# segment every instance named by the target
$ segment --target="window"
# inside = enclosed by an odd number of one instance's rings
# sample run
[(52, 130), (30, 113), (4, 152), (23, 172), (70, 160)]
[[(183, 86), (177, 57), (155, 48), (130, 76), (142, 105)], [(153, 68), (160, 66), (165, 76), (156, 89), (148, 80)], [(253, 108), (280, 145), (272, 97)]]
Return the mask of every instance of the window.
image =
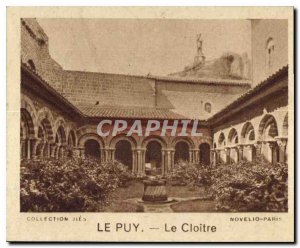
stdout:
[(204, 109), (207, 113), (211, 113), (212, 108), (211, 104), (207, 102), (206, 104), (205, 102)]
[(267, 41), (266, 46), (266, 66), (268, 71), (270, 71), (272, 68), (274, 61), (274, 55), (275, 47), (273, 38), (269, 38)]
[(34, 62), (30, 59), (29, 61), (28, 59), (28, 64), (33, 71), (36, 71), (36, 68)]

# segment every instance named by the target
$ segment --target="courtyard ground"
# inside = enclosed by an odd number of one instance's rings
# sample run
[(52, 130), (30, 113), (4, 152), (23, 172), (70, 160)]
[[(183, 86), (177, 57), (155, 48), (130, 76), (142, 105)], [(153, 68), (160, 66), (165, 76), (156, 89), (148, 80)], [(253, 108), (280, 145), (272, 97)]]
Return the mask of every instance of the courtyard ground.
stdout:
[(143, 204), (136, 202), (136, 199), (140, 199), (143, 194), (143, 183), (140, 181), (131, 181), (127, 187), (118, 188), (115, 192), (112, 193), (111, 199), (111, 203), (104, 207), (103, 211), (106, 212), (215, 212), (214, 208), (215, 206), (214, 201), (205, 199), (198, 199), (201, 198), (206, 198), (207, 196), (205, 189), (202, 187), (197, 187), (190, 189), (186, 186), (175, 186), (167, 185), (168, 198), (172, 198), (183, 199), (183, 201), (178, 202), (174, 202), (170, 204)]

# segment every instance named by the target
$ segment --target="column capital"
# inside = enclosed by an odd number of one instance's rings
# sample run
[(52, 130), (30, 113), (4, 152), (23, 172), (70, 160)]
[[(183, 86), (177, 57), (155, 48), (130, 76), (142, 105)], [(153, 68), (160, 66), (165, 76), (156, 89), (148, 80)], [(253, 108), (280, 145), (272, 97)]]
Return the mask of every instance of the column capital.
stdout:
[(170, 152), (175, 151), (175, 148), (165, 148), (160, 150)]
[(277, 141), (278, 146), (283, 147), (285, 147), (287, 144), (288, 138), (286, 137), (275, 137), (276, 143)]
[(275, 141), (267, 141), (266, 143), (268, 144), (270, 148), (276, 147), (274, 146), (278, 143)]
[(253, 144), (255, 148), (261, 148), (262, 144), (262, 142), (258, 142), (254, 144)]
[(78, 150), (84, 150), (86, 148), (82, 147), (73, 147), (73, 149)]
[(136, 151), (146, 151), (146, 148), (136, 147), (138, 148), (135, 148)]

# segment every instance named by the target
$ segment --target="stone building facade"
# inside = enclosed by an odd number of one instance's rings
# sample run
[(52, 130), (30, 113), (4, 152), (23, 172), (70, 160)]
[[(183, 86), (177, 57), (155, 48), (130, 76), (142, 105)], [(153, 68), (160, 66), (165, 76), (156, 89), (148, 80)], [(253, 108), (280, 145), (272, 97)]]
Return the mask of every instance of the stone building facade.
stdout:
[[(56, 158), (76, 156), (82, 157), (93, 156), (105, 161), (116, 159), (128, 166), (135, 174), (142, 176), (149, 170), (154, 170), (161, 174), (167, 174), (180, 159), (195, 163), (212, 164), (236, 162), (242, 159), (253, 160), (255, 156), (262, 155), (271, 162), (287, 161), (287, 150), (286, 146), (288, 122), (287, 113), (287, 99), (288, 71), (286, 66), (251, 89), (251, 81), (243, 79), (201, 78), (180, 78), (172, 76), (163, 77), (151, 76), (138, 76), (72, 71), (66, 71), (49, 55), (49, 39), (35, 19), (22, 19), (21, 24), (21, 140), (21, 158), (33, 159)], [(136, 135), (126, 136), (125, 131), (115, 136), (100, 137), (97, 133), (97, 126), (100, 121), (108, 118), (112, 123), (120, 119), (128, 121), (130, 128), (134, 120), (140, 120), (144, 131), (148, 120), (156, 120), (162, 123), (165, 119), (173, 123), (180, 120), (200, 120), (196, 128), (199, 136), (191, 137), (172, 136), (168, 130), (164, 137), (159, 135), (159, 131), (140, 136)], [(255, 25), (255, 30), (260, 30), (259, 25), (264, 25), (264, 20)], [(191, 124), (187, 124), (187, 129), (192, 129)]]

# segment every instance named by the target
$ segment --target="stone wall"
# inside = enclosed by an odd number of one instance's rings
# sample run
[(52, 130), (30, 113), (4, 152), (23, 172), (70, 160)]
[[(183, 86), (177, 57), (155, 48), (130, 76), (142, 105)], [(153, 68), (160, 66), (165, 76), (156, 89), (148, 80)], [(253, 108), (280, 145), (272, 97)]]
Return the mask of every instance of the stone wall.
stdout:
[[(250, 88), (248, 85), (231, 85), (221, 84), (179, 82), (165, 81), (157, 81), (157, 108), (166, 108), (175, 109), (174, 111), (185, 116), (192, 118), (199, 119), (203, 120), (208, 118), (223, 108), (245, 92)], [(211, 112), (209, 113), (205, 111), (205, 103), (211, 103)]]
[(34, 65), (36, 72), (43, 78), (53, 87), (58, 91), (61, 92), (62, 80), (62, 67), (53, 59), (51, 57), (49, 53), (48, 38), (36, 20), (32, 18), (21, 19), (21, 59), (22, 63), (25, 63), (31, 67), (30, 61), (32, 61)]
[[(270, 75), (274, 73), (282, 67), (288, 64), (288, 20), (276, 20), (270, 19), (268, 20), (252, 20), (252, 50), (253, 72), (253, 86), (254, 86), (264, 80)], [(273, 64), (271, 70), (268, 70), (266, 62), (266, 50), (267, 42), (269, 38), (273, 38), (275, 47), (274, 54)]]

